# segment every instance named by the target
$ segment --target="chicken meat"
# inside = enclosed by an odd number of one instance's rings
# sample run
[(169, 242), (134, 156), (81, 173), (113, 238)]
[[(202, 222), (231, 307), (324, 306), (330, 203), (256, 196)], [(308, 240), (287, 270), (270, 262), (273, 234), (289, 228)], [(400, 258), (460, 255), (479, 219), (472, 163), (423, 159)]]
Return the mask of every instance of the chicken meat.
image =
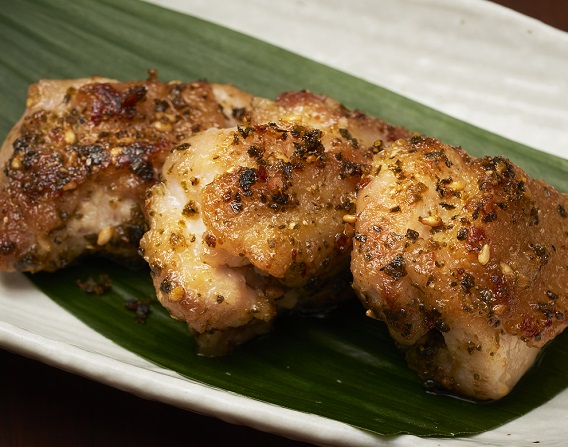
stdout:
[(409, 132), (345, 108), (332, 99), (306, 92), (293, 92), (282, 95), (274, 101), (255, 97), (246, 125), (230, 129), (213, 129), (202, 132), (180, 142), (168, 157), (163, 168), (162, 182), (149, 191), (147, 205), (150, 228), (141, 241), (141, 249), (151, 268), (158, 298), (174, 318), (185, 321), (196, 336), (199, 352), (208, 355), (221, 355), (250, 338), (268, 330), (273, 319), (281, 310), (301, 307), (312, 308), (329, 305), (345, 297), (350, 285), (349, 261), (354, 227), (348, 223), (354, 212), (356, 187), (369, 165), (373, 155), (383, 145)]
[(193, 133), (213, 127), (217, 128), (233, 126), (241, 122), (252, 97), (229, 85), (219, 85), (202, 82), (159, 82), (153, 72), (146, 81), (121, 82), (99, 77), (70, 80), (43, 80), (29, 88), (25, 113), (9, 134), (0, 152), (0, 204), (0, 271), (51, 271), (64, 267), (85, 253), (102, 253), (130, 262), (137, 262), (139, 241), (147, 226), (142, 210), (146, 190), (157, 181), (164, 158), (173, 146)]
[(542, 348), (566, 327), (568, 312), (568, 197), (542, 181), (532, 179), (521, 169), (502, 157), (473, 158), (459, 148), (442, 144), (438, 140), (415, 136), (397, 142), (375, 157), (371, 175), (363, 179), (357, 199), (357, 216), (352, 264), (354, 287), (367, 310), (367, 315), (385, 322), (392, 337), (405, 350), (408, 363), (428, 385), (481, 400), (497, 399), (507, 394), (534, 362)]

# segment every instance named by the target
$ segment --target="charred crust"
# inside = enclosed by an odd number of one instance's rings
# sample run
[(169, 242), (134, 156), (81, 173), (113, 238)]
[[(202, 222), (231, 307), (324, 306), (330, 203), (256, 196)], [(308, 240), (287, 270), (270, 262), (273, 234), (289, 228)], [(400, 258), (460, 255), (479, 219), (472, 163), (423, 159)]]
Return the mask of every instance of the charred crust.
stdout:
[[(0, 251), (11, 268), (24, 271), (51, 270), (65, 266), (76, 254), (67, 254), (66, 240), (58, 235), (70, 219), (81, 220), (73, 207), (90, 197), (95, 189), (112, 184), (112, 197), (144, 198), (145, 191), (157, 180), (159, 170), (167, 153), (174, 148), (179, 151), (190, 147), (180, 140), (199, 128), (223, 127), (227, 119), (220, 113), (209, 84), (202, 82), (188, 84), (174, 83), (161, 83), (154, 80), (122, 83), (93, 83), (71, 88), (61, 94), (60, 106), (53, 110), (41, 110), (25, 115), (19, 130), (18, 138), (13, 142), (13, 153), (3, 168), (8, 181), (1, 199), (11, 206), (3, 221), (14, 227), (17, 221), (25, 222), (25, 231), (29, 234), (53, 232), (47, 241), (49, 250), (41, 249), (34, 239), (17, 236), (6, 239), (0, 247)], [(97, 247), (96, 235), (87, 236), (83, 242), (88, 253), (100, 252), (119, 257), (136, 253), (138, 243), (146, 228), (145, 219), (136, 217), (113, 227), (111, 240)], [(36, 219), (40, 212), (43, 219)]]
[(106, 83), (95, 83), (84, 86), (80, 88), (80, 93), (86, 95), (90, 98), (90, 109), (89, 118), (93, 124), (98, 125), (102, 122), (110, 119), (114, 117), (121, 119), (131, 119), (137, 114), (136, 105), (146, 97), (147, 91), (146, 87), (142, 85), (134, 85), (124, 92), (117, 90), (112, 84)]

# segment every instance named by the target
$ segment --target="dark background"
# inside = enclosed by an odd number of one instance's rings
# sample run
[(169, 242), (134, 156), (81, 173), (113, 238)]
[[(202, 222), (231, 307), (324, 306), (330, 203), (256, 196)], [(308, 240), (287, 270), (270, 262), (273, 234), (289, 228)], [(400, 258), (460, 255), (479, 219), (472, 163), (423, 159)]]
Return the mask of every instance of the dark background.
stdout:
[[(286, 447), (308, 445), (245, 427), (228, 424), (215, 419), (195, 414), (156, 402), (149, 401), (0, 349), (0, 447), (9, 446), (25, 447), (40, 446), (72, 447), (79, 446), (168, 446), (172, 445), (215, 446), (229, 442), (236, 445)], [(525, 14), (564, 31), (568, 31), (568, 2), (561, 0), (500, 0), (495, 2)]]
[(567, 32), (568, 30), (568, 2), (560, 0), (499, 0), (494, 2), (537, 19), (547, 24)]

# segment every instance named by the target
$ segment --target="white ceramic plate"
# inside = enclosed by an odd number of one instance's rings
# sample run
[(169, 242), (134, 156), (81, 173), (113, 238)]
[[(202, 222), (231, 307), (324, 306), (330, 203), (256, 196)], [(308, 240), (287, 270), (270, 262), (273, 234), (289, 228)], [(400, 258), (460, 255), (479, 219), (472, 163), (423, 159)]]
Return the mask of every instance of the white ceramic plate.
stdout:
[[(483, 0), (299, 0), (271, 3), (261, 0), (196, 0), (189, 2), (170, 0), (151, 0), (157, 4), (206, 19), (269, 42), (380, 85), (475, 125), (536, 148), (568, 158), (568, 35), (540, 23)], [(563, 445), (568, 433), (565, 422), (568, 405), (568, 391), (523, 417), (495, 430), (464, 439), (420, 439), (412, 436), (380, 437), (328, 419), (284, 409), (198, 384), (156, 366), (117, 346), (60, 308), (19, 274), (0, 274), (0, 346), (138, 395), (255, 428), (322, 445), (371, 446), (443, 446), (496, 445), (534, 446), (537, 441), (542, 445)]]

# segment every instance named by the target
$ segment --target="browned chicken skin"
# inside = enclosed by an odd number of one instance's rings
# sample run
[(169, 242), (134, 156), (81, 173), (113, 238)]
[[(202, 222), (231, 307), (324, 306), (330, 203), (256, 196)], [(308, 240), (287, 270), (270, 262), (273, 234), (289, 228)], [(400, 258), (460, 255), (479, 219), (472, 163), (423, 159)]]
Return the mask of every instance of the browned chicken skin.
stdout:
[(540, 349), (566, 327), (568, 306), (568, 199), (555, 189), (541, 181), (530, 179), (523, 170), (501, 157), (472, 158), (460, 149), (445, 145), (434, 139), (414, 137), (408, 141), (399, 141), (375, 158), (372, 176), (364, 180), (358, 194), (356, 232), (352, 262), (355, 289), (368, 309), (367, 315), (385, 321), (392, 336), (406, 350), (409, 364), (424, 379), (434, 381), (450, 390), (479, 399), (497, 399), (508, 393), (534, 361)]
[(568, 198), (541, 181), (530, 179), (522, 170), (501, 157), (472, 158), (463, 151), (349, 109), (330, 98), (304, 91), (283, 93), (274, 101), (252, 96), (233, 87), (202, 82), (158, 82), (153, 75), (147, 81), (123, 82), (100, 78), (41, 82), (30, 87), (26, 113), (8, 136), (0, 154), (0, 270), (19, 271), (57, 270), (88, 253), (99, 253), (136, 261), (140, 237), (142, 252), (151, 269), (158, 297), (174, 318), (186, 321), (196, 335), (201, 353), (218, 355), (266, 330), (279, 311), (301, 306), (329, 305), (342, 297), (342, 286), (348, 285), (350, 253), (354, 287), (371, 317), (385, 321), (392, 336), (406, 352), (409, 364), (423, 379), (476, 399), (496, 399), (506, 395), (531, 365), (544, 345), (566, 328), (568, 272)]
[(137, 259), (138, 243), (147, 226), (142, 210), (145, 191), (156, 182), (165, 156), (177, 142), (195, 132), (212, 127), (232, 126), (239, 122), (229, 112), (233, 109), (241, 111), (252, 97), (230, 86), (217, 86), (202, 82), (182, 83), (178, 82), (162, 83), (152, 77), (145, 81), (119, 83), (110, 79), (94, 78), (60, 81), (42, 81), (30, 87), (25, 114), (9, 135), (2, 148), (0, 159), (2, 170), (0, 177), (0, 270), (21, 271), (55, 270), (65, 266), (83, 254), (98, 252), (130, 260)]
[(247, 126), (231, 129), (206, 131), (182, 141), (164, 164), (162, 182), (151, 189), (147, 203), (150, 226), (141, 243), (145, 258), (150, 265), (159, 299), (175, 318), (186, 321), (198, 337), (199, 349), (203, 353), (218, 355), (256, 334), (264, 331), (280, 310), (308, 304), (313, 305), (335, 302), (341, 287), (336, 287), (336, 280), (341, 277), (348, 286), (348, 270), (353, 233), (353, 227), (345, 223), (344, 217), (353, 212), (356, 187), (381, 143), (409, 133), (403, 129), (387, 126), (381, 121), (347, 109), (331, 99), (306, 92), (284, 94), (274, 102), (259, 98), (254, 99)]

